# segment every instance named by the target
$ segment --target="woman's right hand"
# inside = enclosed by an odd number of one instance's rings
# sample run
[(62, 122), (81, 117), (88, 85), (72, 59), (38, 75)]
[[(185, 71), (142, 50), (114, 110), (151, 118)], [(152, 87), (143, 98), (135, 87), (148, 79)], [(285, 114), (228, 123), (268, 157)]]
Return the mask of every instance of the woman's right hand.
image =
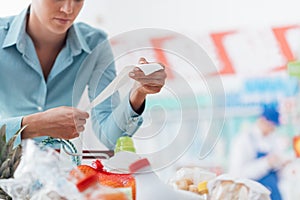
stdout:
[(78, 137), (80, 132), (83, 132), (86, 121), (89, 117), (89, 114), (76, 108), (63, 106), (61, 107), (54, 108), (43, 112), (37, 113), (30, 115), (24, 117), (22, 121), (22, 126), (28, 125), (22, 133), (22, 139), (32, 138), (42, 136), (48, 136), (56, 138), (67, 139), (72, 139)]

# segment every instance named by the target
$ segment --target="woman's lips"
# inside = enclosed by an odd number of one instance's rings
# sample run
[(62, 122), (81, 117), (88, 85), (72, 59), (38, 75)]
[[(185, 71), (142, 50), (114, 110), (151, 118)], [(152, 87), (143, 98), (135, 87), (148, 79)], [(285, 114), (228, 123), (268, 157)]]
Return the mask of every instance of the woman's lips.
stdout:
[(67, 24), (71, 22), (71, 20), (70, 19), (60, 18), (54, 18), (55, 20), (61, 24)]

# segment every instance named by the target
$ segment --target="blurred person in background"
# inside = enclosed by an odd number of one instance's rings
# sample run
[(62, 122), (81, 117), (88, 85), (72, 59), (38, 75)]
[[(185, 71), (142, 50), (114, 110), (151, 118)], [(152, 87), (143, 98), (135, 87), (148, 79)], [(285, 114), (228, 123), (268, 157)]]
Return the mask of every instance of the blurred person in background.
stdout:
[[(90, 102), (94, 100), (109, 84), (116, 76), (116, 72), (113, 55), (107, 35), (102, 30), (94, 28), (84, 23), (74, 23), (84, 4), (84, 0), (32, 0), (30, 6), (18, 15), (0, 19), (0, 127), (5, 124), (7, 134), (6, 138), (10, 139), (21, 126), (28, 125), (18, 138), (18, 143), (23, 139), (31, 138), (38, 142), (40, 142), (49, 137), (65, 139), (70, 139), (78, 137), (80, 132), (84, 131), (86, 122), (89, 117), (87, 112), (76, 108), (87, 85)], [(91, 110), (91, 116), (96, 136), (108, 149), (113, 149), (118, 138), (125, 132), (132, 136), (142, 123), (141, 115), (144, 111), (146, 95), (158, 93), (164, 85), (166, 77), (164, 68), (147, 76), (137, 67), (127, 75), (136, 81), (128, 95), (121, 101), (117, 92)], [(139, 65), (148, 63), (145, 58), (140, 58)]]
[(229, 173), (235, 177), (252, 179), (259, 182), (268, 188), (271, 192), (271, 200), (279, 200), (283, 199), (278, 186), (279, 180), (279, 170), (283, 168), (288, 162), (284, 155), (284, 146), (275, 132), (275, 131), (280, 124), (280, 115), (275, 105), (271, 104), (269, 105), (264, 105), (260, 115), (249, 131), (238, 134), (231, 144), (229, 167)]

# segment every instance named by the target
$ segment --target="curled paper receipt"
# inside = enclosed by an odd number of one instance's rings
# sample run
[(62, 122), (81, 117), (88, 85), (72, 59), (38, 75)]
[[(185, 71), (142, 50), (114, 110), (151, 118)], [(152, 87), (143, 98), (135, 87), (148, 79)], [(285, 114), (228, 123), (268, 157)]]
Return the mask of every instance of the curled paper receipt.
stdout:
[(146, 75), (148, 75), (155, 72), (160, 70), (164, 68), (159, 64), (157, 63), (152, 63), (150, 64), (133, 65), (124, 67), (118, 75), (102, 92), (89, 104), (85, 110), (88, 111), (94, 107), (102, 102), (123, 86), (129, 81), (130, 81), (130, 76), (129, 78), (128, 73), (134, 69), (135, 67), (139, 67), (144, 73)]

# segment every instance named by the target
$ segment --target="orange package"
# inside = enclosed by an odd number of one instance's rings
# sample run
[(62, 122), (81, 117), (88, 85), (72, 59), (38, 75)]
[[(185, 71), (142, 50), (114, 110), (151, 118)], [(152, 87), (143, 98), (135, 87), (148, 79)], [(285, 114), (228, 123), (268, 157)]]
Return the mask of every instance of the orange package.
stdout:
[(127, 200), (127, 198), (125, 194), (121, 192), (108, 187), (103, 186), (99, 183), (97, 174), (93, 174), (93, 175), (86, 176), (86, 177), (78, 181), (76, 185), (78, 189), (81, 193), (82, 194), (84, 199), (87, 200)]
[(74, 179), (80, 180), (83, 178), (82, 175), (86, 176), (90, 176), (96, 174), (97, 174), (99, 183), (102, 185), (114, 188), (130, 188), (131, 186), (132, 196), (133, 200), (135, 200), (136, 196), (136, 183), (134, 177), (130, 174), (119, 174), (106, 171), (103, 166), (100, 160), (96, 160), (93, 164), (93, 167), (86, 165), (80, 165), (75, 169), (70, 172), (71, 177), (76, 178)]
[(295, 136), (293, 139), (293, 145), (296, 156), (296, 157), (300, 157), (300, 136)]

